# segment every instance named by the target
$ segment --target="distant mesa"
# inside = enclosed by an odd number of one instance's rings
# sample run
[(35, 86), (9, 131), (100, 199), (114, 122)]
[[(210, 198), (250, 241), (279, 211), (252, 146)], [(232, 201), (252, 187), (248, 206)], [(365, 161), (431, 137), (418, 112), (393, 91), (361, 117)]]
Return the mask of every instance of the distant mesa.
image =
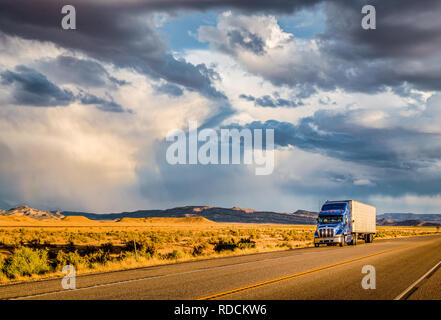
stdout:
[(257, 212), (256, 210), (244, 208), (238, 207), (237, 208), (236, 206), (231, 209), (237, 211), (242, 211), (246, 213), (253, 213)]
[(421, 222), (440, 223), (441, 225), (441, 214), (425, 214), (405, 213), (383, 213), (385, 214), (377, 215), (377, 221), (379, 220), (386, 219), (386, 221), (392, 221), (393, 223), (398, 222), (403, 222), (407, 221), (407, 223), (415, 224), (417, 220)]
[(200, 212), (205, 210), (208, 209), (213, 208), (209, 206), (204, 206), (202, 207), (194, 207), (193, 210), (192, 208), (193, 212)]
[(427, 221), (423, 221), (419, 219), (411, 219), (399, 221), (395, 221), (391, 219), (381, 218), (377, 220), (377, 225), (382, 226), (407, 226), (424, 227), (437, 226), (441, 226), (441, 223)]
[[(77, 215), (81, 215), (93, 220), (111, 220), (128, 222), (127, 218), (195, 218), (200, 217), (209, 221), (231, 223), (256, 223), (279, 224), (305, 224), (312, 225), (316, 223), (317, 213), (304, 210), (300, 210), (290, 213), (283, 213), (268, 211), (262, 211), (236, 206), (231, 208), (227, 208), (207, 206), (184, 206), (162, 210), (140, 210), (132, 212), (113, 213), (105, 214), (99, 214), (80, 212), (75, 212), (63, 211), (62, 214), (66, 216)], [(188, 222), (193, 220), (186, 220)]]
[(121, 224), (145, 223), (150, 224), (161, 224), (165, 223), (170, 224), (170, 223), (175, 224), (210, 224), (215, 223), (207, 219), (199, 216), (193, 217), (171, 218), (164, 217), (160, 218), (156, 217), (148, 218), (128, 218), (126, 217), (116, 221)]
[(12, 208), (8, 210), (0, 210), (0, 216), (26, 216), (37, 220), (50, 219), (60, 220), (64, 218), (64, 214), (63, 216), (59, 211), (54, 212), (38, 210), (38, 209), (29, 208), (27, 205), (22, 205), (24, 206), (19, 206)]

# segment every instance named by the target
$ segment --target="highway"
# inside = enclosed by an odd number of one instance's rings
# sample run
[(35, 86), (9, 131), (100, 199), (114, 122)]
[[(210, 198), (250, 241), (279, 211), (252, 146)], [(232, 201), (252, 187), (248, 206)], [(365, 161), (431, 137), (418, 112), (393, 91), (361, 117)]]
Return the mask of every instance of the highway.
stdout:
[[(61, 278), (0, 286), (0, 299), (71, 299), (75, 300), (84, 299), (226, 299), (230, 300), (243, 299), (277, 299), (281, 300), (294, 299), (387, 299), (432, 299), (441, 300), (441, 236), (427, 236), (387, 240), (376, 240), (371, 244), (360, 243), (356, 246), (307, 248), (204, 260), (105, 273), (77, 276), (75, 290), (64, 290), (61, 286)], [(363, 274), (362, 269), (366, 264), (375, 267), (376, 281), (376, 289), (363, 289), (362, 284)]]

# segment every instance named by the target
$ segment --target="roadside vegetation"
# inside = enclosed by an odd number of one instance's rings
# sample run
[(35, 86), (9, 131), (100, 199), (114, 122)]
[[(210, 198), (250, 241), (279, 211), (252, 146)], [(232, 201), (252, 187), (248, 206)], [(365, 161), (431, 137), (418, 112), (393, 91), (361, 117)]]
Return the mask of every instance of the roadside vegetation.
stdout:
[[(135, 226), (98, 226), (4, 227), (0, 226), (0, 282), (21, 281), (63, 275), (61, 271), (64, 265), (75, 265), (78, 274), (93, 272), (100, 272), (215, 257), (288, 249), (311, 246), (315, 226), (301, 225), (271, 225), (204, 223), (188, 224), (164, 223), (145, 225), (139, 223)], [(377, 238), (392, 238), (436, 234), (441, 232), (434, 227), (378, 227)]]

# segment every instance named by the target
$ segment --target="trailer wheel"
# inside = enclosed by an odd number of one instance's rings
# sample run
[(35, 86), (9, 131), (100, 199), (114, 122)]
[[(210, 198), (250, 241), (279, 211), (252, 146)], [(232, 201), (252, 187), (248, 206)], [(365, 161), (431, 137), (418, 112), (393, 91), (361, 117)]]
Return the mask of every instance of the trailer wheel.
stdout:
[(373, 234), (367, 234), (365, 237), (366, 241), (365, 239), (366, 243), (372, 243), (373, 241)]
[(319, 247), (319, 244), (314, 244), (315, 247)]
[(364, 238), (365, 238), (365, 243), (370, 243), (371, 241), (370, 242), (370, 237), (371, 235), (370, 234), (366, 234)]

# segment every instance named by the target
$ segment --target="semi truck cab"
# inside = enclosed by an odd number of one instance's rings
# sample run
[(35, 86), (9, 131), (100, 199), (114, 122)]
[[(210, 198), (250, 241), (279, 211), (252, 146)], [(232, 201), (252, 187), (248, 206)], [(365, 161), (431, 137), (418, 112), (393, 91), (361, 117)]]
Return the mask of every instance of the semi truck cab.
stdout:
[(338, 244), (342, 247), (349, 232), (350, 210), (347, 203), (341, 202), (343, 203), (325, 203), (320, 210), (317, 222), (317, 230), (315, 231), (314, 240), (315, 246), (319, 246), (321, 244)]

